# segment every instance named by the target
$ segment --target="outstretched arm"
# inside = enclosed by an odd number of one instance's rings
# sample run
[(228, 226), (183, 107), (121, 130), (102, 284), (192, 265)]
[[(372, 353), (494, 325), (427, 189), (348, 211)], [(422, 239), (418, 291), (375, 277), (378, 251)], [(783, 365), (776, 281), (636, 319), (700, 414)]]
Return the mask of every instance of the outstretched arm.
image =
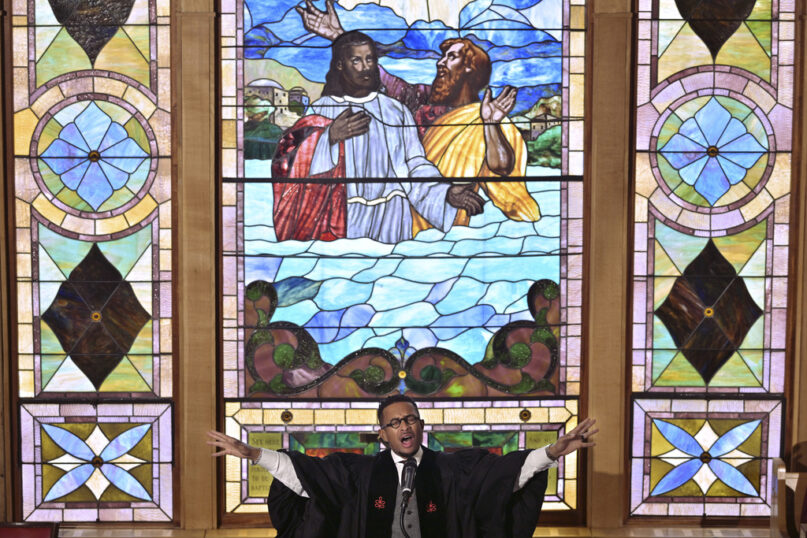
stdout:
[(516, 90), (508, 85), (502, 91), (499, 96), (493, 99), (490, 88), (486, 89), (481, 105), (480, 112), (484, 125), (484, 132), (486, 152), (486, 160), (488, 167), (492, 172), (504, 176), (508, 175), (513, 171), (515, 164), (515, 152), (507, 140), (501, 128), (501, 121), (513, 110), (516, 100)]
[[(337, 14), (332, 0), (326, 0), (326, 10), (322, 11), (316, 8), (311, 0), (305, 0), (305, 7), (298, 6), (294, 8), (298, 13), (306, 30), (326, 39), (333, 41), (345, 32)], [(403, 103), (413, 112), (420, 106), (427, 102), (430, 94), (430, 85), (421, 84), (413, 85), (394, 75), (387, 72), (383, 67), (379, 66), (381, 82), (389, 96)]]
[(561, 457), (581, 448), (592, 447), (597, 444), (590, 439), (600, 430), (593, 427), (597, 420), (588, 418), (581, 422), (578, 426), (558, 439), (554, 444), (546, 446), (544, 450), (533, 450), (527, 457), (522, 466), (521, 472), (515, 487), (516, 491), (520, 489), (537, 473), (549, 468)]
[(287, 454), (278, 451), (256, 448), (237, 439), (216, 431), (208, 431), (208, 444), (220, 449), (211, 456), (231, 455), (240, 458), (248, 458), (253, 464), (261, 466), (296, 494), (305, 497), (309, 497), (297, 476), (291, 460)]

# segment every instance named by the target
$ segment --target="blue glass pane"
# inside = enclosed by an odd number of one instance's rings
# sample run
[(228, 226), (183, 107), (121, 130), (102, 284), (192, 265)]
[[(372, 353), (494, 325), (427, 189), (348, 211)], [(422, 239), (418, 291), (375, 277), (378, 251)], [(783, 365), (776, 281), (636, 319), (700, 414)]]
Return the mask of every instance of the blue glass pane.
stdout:
[(45, 502), (57, 499), (74, 491), (84, 484), (94, 471), (94, 467), (90, 464), (83, 464), (65, 474), (53, 485), (44, 498)]
[(658, 483), (651, 493), (651, 495), (660, 495), (671, 491), (685, 483), (693, 477), (704, 463), (697, 459), (692, 459), (670, 470)]
[(759, 494), (747, 478), (739, 471), (727, 463), (716, 458), (709, 463), (710, 468), (720, 480), (735, 490), (747, 495), (756, 496)]
[(100, 455), (101, 459), (106, 462), (111, 461), (121, 456), (134, 448), (151, 428), (151, 424), (144, 424), (128, 430), (115, 437), (104, 449)]
[(712, 205), (729, 190), (730, 186), (728, 180), (717, 162), (716, 158), (709, 158), (705, 167), (695, 184), (696, 191), (706, 198)]
[(134, 497), (145, 500), (151, 500), (151, 497), (143, 487), (130, 473), (115, 465), (111, 464), (102, 464), (101, 471), (108, 480), (116, 487), (128, 494)]
[(695, 118), (709, 145), (716, 145), (729, 122), (731, 118), (730, 114), (715, 98), (711, 98), (704, 107), (703, 107), (695, 114)]
[(77, 190), (80, 197), (97, 210), (99, 206), (112, 195), (113, 190), (102, 170), (97, 162), (91, 162), (85, 176)]
[(83, 112), (76, 117), (75, 123), (91, 150), (97, 150), (101, 143), (112, 121), (107, 114), (100, 109), (93, 101), (87, 106)]
[(41, 425), (50, 438), (66, 452), (84, 461), (91, 461), (95, 455), (85, 442), (74, 434), (64, 429), (46, 424)]
[(653, 423), (664, 437), (676, 448), (689, 455), (695, 457), (699, 457), (704, 451), (698, 442), (687, 432), (681, 428), (668, 422), (660, 420), (654, 420)]
[(740, 445), (745, 442), (748, 438), (757, 428), (761, 422), (759, 419), (736, 426), (722, 435), (709, 450), (709, 454), (713, 457), (719, 457), (728, 453), (734, 450)]

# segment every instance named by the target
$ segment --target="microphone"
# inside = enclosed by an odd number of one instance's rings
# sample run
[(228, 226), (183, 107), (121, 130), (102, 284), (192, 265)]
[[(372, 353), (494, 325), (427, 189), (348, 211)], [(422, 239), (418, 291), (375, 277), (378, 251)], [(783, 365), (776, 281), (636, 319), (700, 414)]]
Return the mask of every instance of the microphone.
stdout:
[(417, 466), (416, 460), (411, 457), (405, 461), (403, 469), (401, 482), (402, 486), (402, 502), (403, 508), (407, 506), (414, 487), (414, 482)]
[(401, 530), (405, 538), (410, 538), (410, 537), (406, 530), (404, 522), (404, 514), (405, 516), (407, 506), (413, 491), (415, 475), (417, 467), (417, 463), (413, 457), (409, 457), (404, 463), (401, 480), (401, 505), (399, 523)]

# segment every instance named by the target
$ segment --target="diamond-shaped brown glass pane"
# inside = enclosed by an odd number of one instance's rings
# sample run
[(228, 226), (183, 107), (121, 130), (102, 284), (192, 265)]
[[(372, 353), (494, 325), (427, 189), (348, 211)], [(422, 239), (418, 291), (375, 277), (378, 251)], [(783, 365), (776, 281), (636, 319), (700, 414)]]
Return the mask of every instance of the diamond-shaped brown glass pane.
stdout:
[(762, 311), (750, 295), (743, 278), (738, 276), (734, 268), (725, 258), (710, 239), (703, 249), (676, 280), (668, 296), (655, 313), (668, 330), (675, 344), (685, 357), (708, 383), (737, 349), (756, 320), (762, 315)]
[(137, 335), (151, 317), (143, 308), (129, 283), (123, 279), (120, 273), (105, 257), (95, 243), (86, 256), (60, 287), (52, 304), (43, 314), (42, 318), (55, 334), (63, 349), (97, 389), (130, 349)]

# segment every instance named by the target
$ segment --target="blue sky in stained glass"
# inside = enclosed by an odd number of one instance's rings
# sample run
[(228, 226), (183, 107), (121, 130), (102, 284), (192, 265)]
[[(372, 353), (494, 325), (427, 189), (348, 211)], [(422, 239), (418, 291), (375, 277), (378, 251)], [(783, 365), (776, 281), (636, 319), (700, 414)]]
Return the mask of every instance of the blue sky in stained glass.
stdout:
[[(458, 20), (442, 20), (433, 16), (429, 22), (423, 20), (409, 21), (390, 7), (372, 3), (362, 3), (348, 10), (336, 4), (335, 9), (345, 30), (362, 30), (383, 47), (380, 63), (386, 70), (410, 83), (430, 84), (436, 75), (436, 60), (440, 58), (439, 44), (448, 38), (465, 37), (474, 40), (489, 54), (492, 62), (491, 87), (498, 88), (509, 85), (519, 88), (515, 114), (528, 108), (552, 85), (552, 93), (558, 93), (562, 76), (562, 0), (475, 0), (461, 9)], [(310, 81), (323, 82), (330, 62), (329, 41), (306, 32), (294, 7), (302, 3), (294, 0), (248, 0), (244, 3), (245, 59), (265, 58), (276, 60), (285, 65), (296, 67)], [(313, 2), (320, 9), (326, 9), (324, 0)]]

